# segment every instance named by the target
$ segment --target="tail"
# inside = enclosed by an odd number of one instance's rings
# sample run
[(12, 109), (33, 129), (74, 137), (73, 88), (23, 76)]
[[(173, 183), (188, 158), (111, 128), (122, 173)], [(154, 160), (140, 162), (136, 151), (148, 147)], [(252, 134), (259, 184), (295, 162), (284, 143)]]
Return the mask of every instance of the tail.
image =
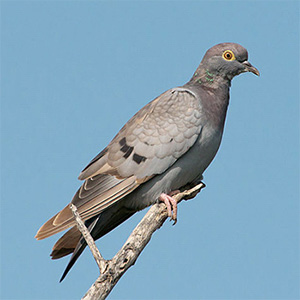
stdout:
[[(133, 215), (137, 211), (130, 210), (126, 208), (120, 207), (121, 206), (117, 204), (110, 207), (99, 215), (91, 219), (86, 221), (85, 223), (94, 240), (96, 240), (100, 238), (115, 228), (126, 220)], [(60, 280), (60, 282), (64, 279), (83, 251), (87, 245), (85, 240), (75, 225), (66, 233), (60, 238), (54, 246), (50, 255), (53, 259), (57, 259), (67, 255), (73, 253), (67, 266)]]

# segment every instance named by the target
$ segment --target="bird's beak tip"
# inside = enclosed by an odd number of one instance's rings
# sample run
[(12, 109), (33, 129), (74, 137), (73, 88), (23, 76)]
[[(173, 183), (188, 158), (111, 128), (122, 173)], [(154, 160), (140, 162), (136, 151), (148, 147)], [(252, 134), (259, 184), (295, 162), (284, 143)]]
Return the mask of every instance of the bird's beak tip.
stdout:
[(247, 61), (246, 61), (244, 62), (243, 63), (244, 67), (245, 65), (245, 70), (246, 72), (250, 72), (258, 76), (260, 76), (260, 71), (259, 73), (258, 69), (251, 65), (251, 63)]

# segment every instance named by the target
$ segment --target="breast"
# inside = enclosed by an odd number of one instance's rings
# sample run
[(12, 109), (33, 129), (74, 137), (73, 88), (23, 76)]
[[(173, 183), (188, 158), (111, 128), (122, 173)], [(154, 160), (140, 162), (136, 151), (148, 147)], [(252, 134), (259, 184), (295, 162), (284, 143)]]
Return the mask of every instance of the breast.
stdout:
[(178, 170), (177, 175), (172, 177), (172, 182), (170, 185), (170, 189), (173, 190), (177, 189), (193, 181), (201, 176), (205, 170), (209, 165), (215, 156), (219, 148), (221, 141), (222, 136), (222, 132), (217, 131), (212, 128), (204, 127), (201, 132), (194, 146), (179, 160), (174, 164), (170, 170), (171, 173), (173, 169)]
[(219, 148), (221, 142), (223, 131), (215, 128), (214, 126), (206, 125), (201, 132), (201, 134), (196, 142), (195, 149), (195, 155), (194, 153), (195, 159), (195, 163), (196, 161), (202, 173), (204, 172), (204, 171), (209, 165), (215, 156)]
[(124, 199), (125, 206), (132, 209), (142, 209), (156, 202), (162, 192), (167, 193), (178, 189), (200, 177), (211, 162), (216, 154), (220, 145), (222, 136), (222, 132), (216, 130), (206, 125), (201, 132), (193, 147), (184, 155), (179, 159), (167, 170), (162, 174), (156, 176), (142, 185), (131, 194)]

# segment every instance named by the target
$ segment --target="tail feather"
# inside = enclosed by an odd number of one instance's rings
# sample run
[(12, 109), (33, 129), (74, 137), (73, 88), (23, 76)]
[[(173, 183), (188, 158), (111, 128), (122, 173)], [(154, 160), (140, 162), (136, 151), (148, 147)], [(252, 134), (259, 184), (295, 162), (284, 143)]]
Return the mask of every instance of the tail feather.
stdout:
[(74, 250), (79, 241), (80, 241), (81, 235), (80, 231), (78, 230), (76, 226), (74, 226), (61, 237), (56, 243), (53, 247), (52, 252), (50, 255), (52, 259), (58, 259), (67, 255), (74, 252)]
[[(112, 230), (133, 215), (136, 211), (129, 210), (117, 204), (103, 212), (99, 215), (89, 220), (85, 223), (94, 240), (96, 240), (100, 238)], [(85, 240), (75, 226), (73, 227), (56, 243), (51, 254), (53, 259), (61, 257), (68, 254), (73, 253), (67, 266), (60, 280), (60, 282), (64, 279), (83, 251), (87, 245)], [(77, 237), (77, 231), (79, 234), (78, 242), (75, 248), (73, 243)], [(67, 241), (69, 236), (73, 241)], [(72, 244), (74, 248), (69, 247), (66, 247)], [(74, 231), (69, 234), (67, 234), (71, 231)], [(58, 245), (57, 249), (54, 248)]]
[[(82, 236), (80, 233), (80, 239), (75, 248), (68, 264), (60, 280), (61, 283), (65, 277), (68, 273), (79, 257), (87, 245), (86, 241), (85, 240)], [(98, 220), (100, 219), (101, 215), (99, 215), (99, 216), (95, 218), (89, 226), (86, 224), (88, 227), (89, 232), (92, 234), (92, 232)]]

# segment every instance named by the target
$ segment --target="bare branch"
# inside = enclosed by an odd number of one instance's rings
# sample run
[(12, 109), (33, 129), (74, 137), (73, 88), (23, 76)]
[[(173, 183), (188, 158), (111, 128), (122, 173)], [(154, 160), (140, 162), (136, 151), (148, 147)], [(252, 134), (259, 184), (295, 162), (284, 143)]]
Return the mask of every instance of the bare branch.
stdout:
[[(104, 260), (96, 246), (88, 230), (80, 218), (75, 206), (71, 204), (71, 208), (75, 218), (78, 228), (83, 235), (87, 242), (99, 267), (101, 274), (81, 300), (102, 300), (106, 298), (118, 281), (126, 271), (130, 267), (134, 264), (138, 257), (150, 240), (154, 232), (161, 227), (167, 218), (168, 217), (165, 203), (157, 203), (152, 206), (144, 217), (131, 234), (123, 246), (115, 256), (110, 260)], [(199, 184), (191, 188), (190, 186), (185, 186), (186, 190), (175, 195), (173, 197), (178, 203), (183, 199), (187, 200), (195, 197), (205, 185), (204, 183), (200, 182)]]
[(100, 252), (96, 246), (93, 238), (84, 223), (80, 217), (80, 216), (75, 205), (71, 203), (70, 208), (72, 212), (76, 222), (77, 227), (82, 234), (89, 247), (98, 266), (101, 274), (105, 272), (107, 266), (107, 262), (106, 261), (102, 256)]

